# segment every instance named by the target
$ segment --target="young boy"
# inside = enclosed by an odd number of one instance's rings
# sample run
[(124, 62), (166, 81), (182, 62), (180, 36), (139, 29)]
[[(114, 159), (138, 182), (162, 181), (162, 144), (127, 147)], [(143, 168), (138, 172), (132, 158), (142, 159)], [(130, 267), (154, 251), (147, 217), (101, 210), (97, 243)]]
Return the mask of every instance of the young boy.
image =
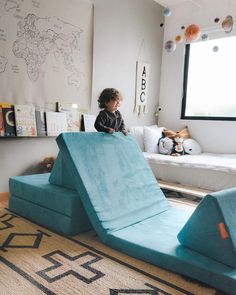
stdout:
[(122, 97), (118, 90), (117, 90), (113, 88), (107, 88), (102, 91), (102, 92), (99, 97), (98, 101), (99, 105), (99, 108), (104, 110), (99, 112), (94, 125), (97, 131), (102, 132), (113, 133), (119, 131), (120, 131), (125, 135), (129, 134), (125, 128), (124, 121), (121, 114), (118, 110), (118, 108), (122, 99)]

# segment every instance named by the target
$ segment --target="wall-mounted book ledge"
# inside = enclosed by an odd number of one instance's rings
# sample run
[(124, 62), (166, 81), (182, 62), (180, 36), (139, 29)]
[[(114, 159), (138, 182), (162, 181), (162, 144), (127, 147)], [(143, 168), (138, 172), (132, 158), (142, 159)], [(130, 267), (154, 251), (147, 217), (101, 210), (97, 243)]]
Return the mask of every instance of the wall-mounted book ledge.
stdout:
[(0, 140), (3, 139), (35, 139), (42, 138), (40, 139), (45, 138), (55, 138), (58, 136), (0, 136)]
[(48, 110), (39, 106), (18, 104), (4, 103), (0, 103), (0, 138), (36, 138), (55, 137), (63, 132), (76, 132), (80, 131), (81, 123), (82, 112), (77, 109), (77, 104), (65, 104), (57, 102), (55, 104), (52, 108), (56, 111)]

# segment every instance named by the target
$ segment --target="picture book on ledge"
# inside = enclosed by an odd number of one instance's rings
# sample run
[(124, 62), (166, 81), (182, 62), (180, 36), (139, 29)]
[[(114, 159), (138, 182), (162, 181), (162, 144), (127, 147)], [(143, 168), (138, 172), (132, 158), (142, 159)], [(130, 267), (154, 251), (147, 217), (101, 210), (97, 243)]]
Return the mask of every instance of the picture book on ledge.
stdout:
[(16, 130), (16, 135), (19, 136), (27, 136), (25, 137), (37, 136), (36, 125), (35, 111), (35, 107), (33, 105), (29, 105), (15, 104), (14, 107), (15, 114)]
[(67, 132), (67, 120), (66, 115), (65, 113), (55, 112), (46, 112), (46, 121), (47, 135), (50, 136), (57, 136), (61, 133), (63, 132)]
[(56, 110), (59, 112), (65, 113), (66, 114), (67, 126), (67, 131), (70, 132), (76, 132), (80, 131), (81, 119), (81, 115), (79, 110), (78, 109), (78, 104), (74, 103), (57, 102), (56, 105)]
[(14, 105), (10, 103), (0, 103), (0, 136), (3, 137), (12, 137), (16, 136), (15, 121)]
[(45, 109), (39, 106), (36, 106), (35, 109), (36, 126), (37, 130), (37, 136), (45, 136), (47, 135), (46, 128), (45, 110)]

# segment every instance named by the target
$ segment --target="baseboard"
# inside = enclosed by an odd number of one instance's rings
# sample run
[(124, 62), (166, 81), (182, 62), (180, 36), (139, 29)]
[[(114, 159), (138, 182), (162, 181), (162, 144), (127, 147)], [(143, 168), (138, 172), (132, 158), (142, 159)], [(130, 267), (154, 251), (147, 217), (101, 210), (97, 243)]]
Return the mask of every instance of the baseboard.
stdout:
[(0, 201), (7, 201), (9, 197), (9, 192), (1, 192), (0, 195)]

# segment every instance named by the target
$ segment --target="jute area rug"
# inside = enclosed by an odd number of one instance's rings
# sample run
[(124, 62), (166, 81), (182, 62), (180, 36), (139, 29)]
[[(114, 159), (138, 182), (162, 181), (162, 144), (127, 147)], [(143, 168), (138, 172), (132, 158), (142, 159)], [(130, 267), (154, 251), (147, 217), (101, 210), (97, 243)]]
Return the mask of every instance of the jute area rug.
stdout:
[(102, 244), (94, 231), (72, 237), (63, 237), (12, 213), (4, 209), (0, 209), (0, 295), (11, 294), (18, 295), (57, 294), (70, 295), (74, 294), (93, 295), (145, 294), (158, 295), (169, 295), (187, 294), (201, 295), (220, 294), (216, 290), (173, 273), (164, 270), (144, 262), (137, 260), (110, 248)]

